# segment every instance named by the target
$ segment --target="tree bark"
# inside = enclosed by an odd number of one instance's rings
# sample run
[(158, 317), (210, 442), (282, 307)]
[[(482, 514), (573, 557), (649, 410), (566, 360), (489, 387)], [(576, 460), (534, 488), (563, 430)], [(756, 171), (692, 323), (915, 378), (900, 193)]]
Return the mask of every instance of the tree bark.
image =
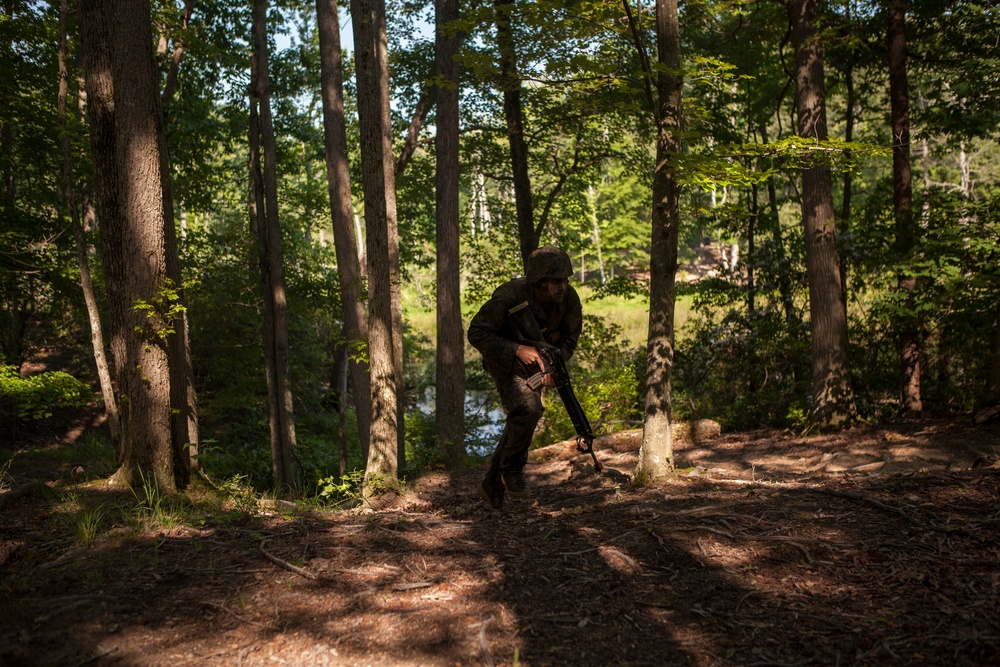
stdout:
[[(802, 208), (810, 302), (812, 363), (812, 417), (820, 426), (836, 426), (846, 421), (853, 413), (853, 400), (848, 367), (846, 314), (841, 286), (839, 254), (836, 245), (836, 223), (833, 205), (831, 170), (829, 166), (815, 166), (802, 169)], [(789, 0), (788, 7), (796, 56), (795, 62), (796, 88), (795, 103), (799, 136), (820, 141), (828, 139), (823, 62), (816, 27), (819, 11), (819, 0)]]
[(363, 458), (367, 460), (372, 418), (371, 383), (367, 364), (357, 360), (358, 354), (368, 340), (368, 329), (362, 292), (363, 282), (356, 235), (354, 229), (343, 92), (343, 68), (337, 4), (335, 0), (316, 0), (321, 64), (325, 150), (332, 223), (344, 317), (343, 336), (353, 358), (349, 363), (349, 376)]
[(680, 65), (680, 43), (677, 0), (656, 0), (656, 27), (659, 68), (656, 76), (657, 106), (654, 113), (657, 125), (656, 166), (653, 178), (653, 197), (650, 265), (650, 308), (648, 330), (646, 392), (643, 434), (636, 471), (637, 479), (652, 479), (671, 473), (674, 468), (673, 462), (671, 422), (671, 382), (674, 347), (675, 282), (677, 263), (680, 188), (674, 160), (681, 148), (682, 89), (683, 83)]
[(440, 83), (437, 92), (436, 179), (437, 321), (436, 398), (436, 435), (447, 465), (454, 468), (465, 462), (464, 431), (465, 366), (464, 361), (464, 331), (461, 313), (460, 280), (459, 153), (459, 68), (457, 59), (461, 38), (450, 24), (459, 18), (459, 0), (436, 0), (436, 73)]
[(168, 196), (165, 149), (151, 38), (150, 5), (143, 0), (81, 0), (79, 11), (91, 122), (91, 141), (95, 162), (95, 178), (102, 219), (102, 246), (108, 294), (111, 347), (119, 393), (125, 398), (120, 405), (123, 462), (111, 483), (136, 488), (152, 482), (162, 491), (170, 494), (176, 489), (174, 440), (178, 438), (171, 397), (170, 346), (177, 323), (167, 258), (172, 244), (166, 236), (173, 229)]
[(366, 250), (368, 257), (369, 313), (369, 358), (372, 387), (372, 429), (366, 469), (366, 484), (376, 476), (397, 477), (399, 462), (399, 441), (403, 430), (398, 402), (402, 388), (401, 373), (397, 373), (397, 351), (395, 340), (400, 333), (396, 323), (393, 289), (398, 295), (398, 243), (389, 109), (387, 57), (384, 24), (386, 16), (382, 0), (350, 0), (356, 52), (356, 68), (366, 229)]
[(526, 269), (528, 256), (538, 247), (539, 241), (534, 224), (532, 197), (528, 164), (528, 150), (524, 136), (521, 97), (521, 81), (517, 69), (517, 60), (511, 18), (515, 0), (495, 0), (494, 5), (496, 30), (500, 62), (500, 83), (504, 100), (504, 112), (507, 124), (512, 169), (516, 214), (522, 263)]
[(99, 382), (112, 444), (118, 463), (122, 460), (121, 441), (118, 410), (106, 354), (102, 327), (96, 295), (91, 277), (85, 232), (78, 210), (73, 179), (73, 164), (71, 144), (68, 126), (67, 100), (69, 92), (69, 78), (66, 58), (67, 44), (67, 27), (69, 15), (68, 0), (60, 0), (58, 67), (60, 80), (57, 107), (62, 139), (63, 166), (62, 173), (63, 195), (75, 236), (81, 288), (84, 298), (91, 334), (91, 340)]
[(996, 314), (996, 327), (990, 377), (986, 395), (986, 405), (995, 405), (1000, 404), (1000, 304), (998, 304)]
[(264, 305), (264, 329), (265, 357), (268, 376), (274, 482), (279, 495), (292, 496), (301, 486), (301, 467), (297, 458), (291, 386), (288, 373), (289, 357), (286, 298), (277, 197), (276, 148), (270, 109), (266, 14), (268, 0), (255, 0), (253, 20), (254, 46), (251, 82), (251, 153), (257, 156), (251, 158), (255, 193), (253, 201), (256, 215)]
[[(912, 206), (912, 183), (910, 149), (909, 105), (907, 71), (907, 47), (905, 33), (905, 0), (892, 0), (889, 7), (887, 37), (893, 155), (894, 209), (897, 254), (905, 266), (915, 244), (916, 229)], [(899, 351), (900, 355), (900, 408), (905, 413), (922, 412), (920, 349), (918, 321), (912, 315), (904, 314), (900, 319)], [(896, 287), (905, 295), (906, 311), (912, 311), (916, 278), (901, 271)]]

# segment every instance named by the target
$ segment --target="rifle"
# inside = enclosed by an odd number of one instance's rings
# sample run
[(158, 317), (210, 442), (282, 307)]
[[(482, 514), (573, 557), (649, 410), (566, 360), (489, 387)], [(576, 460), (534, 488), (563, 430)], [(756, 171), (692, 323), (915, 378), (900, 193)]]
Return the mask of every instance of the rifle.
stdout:
[(594, 462), (595, 469), (599, 474), (603, 469), (603, 465), (599, 462), (593, 449), (593, 443), (596, 437), (585, 413), (572, 388), (569, 373), (561, 352), (558, 348), (544, 341), (543, 336), (534, 317), (531, 313), (528, 302), (524, 301), (510, 309), (508, 312), (522, 342), (538, 349), (544, 364), (543, 372), (528, 378), (527, 383), (535, 390), (542, 384), (544, 373), (552, 375), (556, 388), (577, 433), (576, 447), (579, 452), (591, 454)]

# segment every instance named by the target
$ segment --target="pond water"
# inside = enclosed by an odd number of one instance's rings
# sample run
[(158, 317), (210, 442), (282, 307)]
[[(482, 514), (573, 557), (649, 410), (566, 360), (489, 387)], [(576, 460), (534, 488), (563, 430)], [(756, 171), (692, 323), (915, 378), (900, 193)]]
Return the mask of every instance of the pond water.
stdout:
[[(486, 456), (491, 454), (503, 429), (505, 415), (499, 404), (496, 391), (474, 390), (467, 390), (465, 394), (464, 408), (466, 428), (466, 448), (471, 455)], [(418, 409), (426, 416), (432, 416), (436, 411), (436, 394), (435, 387), (427, 387), (417, 405)]]

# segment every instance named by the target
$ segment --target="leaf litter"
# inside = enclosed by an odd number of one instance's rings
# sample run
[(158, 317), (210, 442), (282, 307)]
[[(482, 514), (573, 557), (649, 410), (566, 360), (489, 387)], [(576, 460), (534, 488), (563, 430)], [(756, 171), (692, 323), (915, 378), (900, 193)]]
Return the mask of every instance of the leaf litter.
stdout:
[(1000, 470), (995, 466), (1000, 426), (928, 420), (808, 437), (768, 430), (675, 442), (678, 476), (646, 487), (628, 484), (639, 444), (635, 432), (601, 437), (595, 447), (609, 471), (599, 476), (569, 442), (533, 450), (527, 473), (533, 495), (493, 512), (477, 496), (482, 467), (428, 473), (408, 483), (406, 493), (349, 511), (281, 508), (241, 522), (223, 520), (144, 533), (112, 527), (82, 550), (50, 494), (32, 494), (12, 500), (0, 513), (0, 666), (161, 665), (441, 665), (992, 665), (1000, 663)]

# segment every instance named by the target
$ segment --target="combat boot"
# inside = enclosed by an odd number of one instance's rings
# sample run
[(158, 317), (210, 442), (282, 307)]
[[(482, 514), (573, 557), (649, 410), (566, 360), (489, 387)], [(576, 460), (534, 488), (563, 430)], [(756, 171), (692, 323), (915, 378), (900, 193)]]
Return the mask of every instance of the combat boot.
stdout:
[(504, 486), (497, 477), (493, 476), (487, 475), (482, 481), (479, 487), (479, 492), (481, 496), (492, 509), (501, 509), (504, 503)]
[(506, 492), (513, 498), (527, 498), (530, 494), (521, 468), (517, 468), (512, 470), (506, 470), (501, 472), (501, 478)]

